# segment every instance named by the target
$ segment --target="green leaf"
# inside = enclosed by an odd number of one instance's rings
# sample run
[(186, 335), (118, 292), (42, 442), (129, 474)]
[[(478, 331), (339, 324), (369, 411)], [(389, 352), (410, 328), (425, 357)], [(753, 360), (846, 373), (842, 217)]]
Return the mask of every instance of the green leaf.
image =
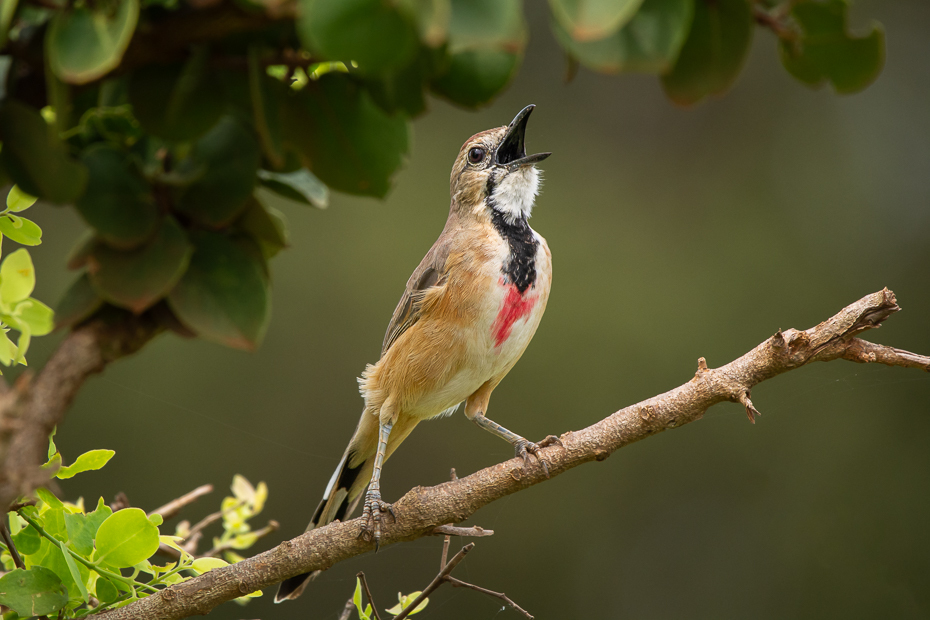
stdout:
[(244, 239), (239, 241), (222, 234), (203, 231), (191, 235), (195, 250), (186, 273), (168, 296), (169, 305), (179, 320), (187, 327), (203, 338), (229, 346), (253, 351), (264, 336), (270, 315), (270, 292), (263, 260), (258, 249)]
[(35, 286), (35, 272), (32, 260), (27, 250), (19, 249), (7, 256), (0, 265), (0, 299), (4, 305), (11, 306), (29, 297)]
[(283, 137), (285, 130), (282, 124), (281, 103), (288, 87), (283, 82), (268, 75), (261, 62), (257, 46), (251, 46), (248, 53), (249, 91), (253, 122), (259, 137), (263, 153), (272, 166), (279, 169), (285, 164), (286, 158), (283, 147)]
[(116, 587), (106, 578), (99, 575), (96, 581), (94, 591), (97, 599), (104, 603), (109, 603), (115, 601), (120, 595)]
[(29, 329), (29, 333), (33, 336), (42, 336), (51, 332), (54, 328), (54, 312), (50, 307), (32, 297), (19, 303), (14, 310), (14, 314), (20, 323), (28, 325)]
[(405, 162), (409, 146), (409, 129), (407, 121), (400, 115), (391, 117), (378, 108), (364, 91), (345, 74), (333, 72), (323, 75), (290, 98), (286, 123), (289, 128), (288, 138), (295, 149), (301, 153), (305, 165), (323, 182), (330, 187), (348, 193), (384, 197), (390, 188), (392, 176)]
[(573, 40), (581, 42), (595, 41), (610, 36), (631, 20), (644, 0), (549, 0), (550, 7), (555, 18)]
[(753, 20), (747, 0), (696, 0), (695, 12), (690, 31), (673, 68), (662, 79), (664, 89), (668, 97), (678, 104), (686, 105), (695, 103), (707, 96), (721, 94), (731, 87), (744, 64), (752, 38)]
[(203, 557), (195, 559), (190, 568), (199, 574), (202, 574), (212, 569), (224, 567), (229, 565), (226, 561), (219, 558), (209, 557)]
[(30, 555), (35, 553), (39, 550), (42, 537), (32, 525), (28, 525), (18, 533), (12, 536), (13, 541), (18, 551), (24, 555)]
[(418, 55), (409, 63), (403, 67), (384, 72), (376, 76), (366, 78), (365, 82), (368, 92), (377, 105), (390, 114), (401, 112), (411, 118), (418, 116), (426, 111), (426, 89), (429, 79), (445, 70), (449, 61), (444, 51), (423, 47)]
[(0, 332), (0, 361), (3, 365), (8, 366), (12, 363), (16, 356), (17, 348), (16, 346), (5, 333)]
[(157, 551), (159, 544), (159, 529), (149, 521), (144, 511), (137, 508), (127, 508), (116, 512), (103, 521), (96, 534), (96, 559), (110, 566), (121, 568), (130, 567), (149, 558)]
[(71, 555), (64, 542), (59, 541), (60, 550), (69, 570), (71, 577), (74, 582), (76, 587), (80, 593), (84, 603), (89, 602), (88, 593), (84, 580), (73, 557)]
[(853, 93), (864, 89), (876, 79), (884, 66), (885, 54), (884, 32), (880, 24), (873, 23), (869, 34), (861, 38), (852, 37), (847, 34), (847, 17), (848, 3), (844, 0), (828, 0), (824, 2), (799, 2), (793, 5), (792, 14), (803, 34), (795, 40), (785, 39), (780, 40), (780, 54), (784, 67), (798, 80), (815, 87), (829, 81), (838, 93)]
[(158, 137), (172, 141), (189, 141), (197, 138), (213, 127), (223, 114), (226, 106), (223, 96), (223, 90), (217, 78), (207, 65), (209, 58), (208, 50), (204, 47), (197, 49), (186, 63), (170, 65), (150, 65), (134, 72), (129, 85), (128, 94), (135, 116), (146, 131)]
[(283, 213), (270, 206), (264, 206), (260, 199), (256, 199), (237, 222), (236, 226), (255, 240), (260, 246), (265, 257), (270, 258), (277, 254), (280, 250), (288, 246), (289, 235), (287, 221)]
[[(387, 610), (387, 611), (393, 615), (399, 615), (402, 611), (416, 600), (422, 593), (421, 591), (416, 591), (406, 595), (398, 594), (398, 604)], [(409, 615), (413, 615), (423, 610), (429, 604), (429, 599), (425, 598), (416, 608), (409, 612)]]
[(79, 456), (73, 464), (61, 468), (55, 476), (60, 479), (68, 479), (79, 473), (101, 469), (114, 455), (116, 451), (103, 449), (89, 451)]
[(97, 311), (104, 303), (90, 282), (89, 275), (85, 272), (71, 285), (57, 305), (55, 312), (56, 327), (71, 327), (85, 320)]
[(10, 572), (0, 578), (0, 603), (12, 609), (22, 617), (42, 616), (54, 613), (64, 607), (68, 601), (68, 592), (57, 575), (53, 572), (40, 566), (34, 566), (28, 570), (17, 569)]
[(45, 39), (46, 56), (52, 71), (64, 81), (74, 84), (85, 84), (101, 77), (118, 66), (135, 30), (139, 15), (139, 0), (116, 0), (114, 9), (111, 2), (104, 10), (93, 10), (86, 4), (73, 9), (56, 12), (52, 18)]
[(636, 15), (618, 31), (599, 41), (579, 42), (573, 39), (558, 22), (552, 24), (557, 38), (564, 48), (584, 65), (593, 70), (605, 73), (633, 72), (664, 73), (674, 65), (690, 28), (693, 17), (695, 0), (645, 0)]
[(0, 165), (24, 192), (55, 203), (71, 203), (83, 192), (87, 181), (87, 172), (85, 167), (68, 156), (61, 141), (53, 136), (50, 128), (38, 111), (21, 103), (7, 100), (0, 109), (0, 140), (4, 144), (0, 154)]
[(384, 2), (380, 0), (301, 0), (301, 17), (298, 21), (298, 31), (304, 44), (324, 59), (356, 62), (360, 72), (374, 74), (402, 66), (413, 57), (418, 45), (418, 29), (413, 13), (406, 10), (403, 2)]
[(75, 205), (86, 222), (95, 229), (103, 240), (114, 247), (126, 249), (138, 246), (153, 234), (159, 222), (159, 214), (149, 185), (131, 160), (124, 154), (109, 146), (101, 144), (92, 146), (83, 153), (82, 160), (89, 170), (89, 180), (86, 192)]
[(88, 258), (88, 268), (91, 284), (102, 298), (118, 306), (126, 308), (137, 314), (146, 310), (167, 294), (179, 280), (187, 268), (193, 249), (183, 230), (172, 217), (167, 216), (152, 239), (142, 246), (129, 250), (116, 250), (100, 242), (95, 245)]
[(431, 83), (432, 90), (458, 104), (470, 107), (477, 107), (488, 102), (501, 92), (513, 77), (522, 58), (527, 36), (521, 1), (517, 0), (453, 0), (449, 39), (450, 60), (447, 69)]
[(21, 212), (31, 207), (37, 200), (37, 198), (22, 191), (18, 186), (14, 185), (10, 190), (7, 197), (6, 202), (9, 211), (14, 212)]
[(42, 487), (38, 487), (35, 492), (38, 498), (53, 509), (63, 509), (64, 505), (56, 496), (46, 489)]
[(39, 226), (30, 220), (11, 214), (0, 216), (0, 233), (13, 241), (23, 245), (33, 246), (41, 244), (42, 231)]
[(305, 167), (294, 172), (284, 173), (278, 173), (265, 170), (258, 170), (258, 177), (263, 185), (278, 194), (292, 201), (324, 209), (328, 207), (329, 189)]
[(64, 514), (64, 520), (70, 542), (75, 551), (88, 558), (93, 550), (93, 541), (100, 526), (113, 512), (100, 497), (96, 510), (86, 515), (82, 514)]
[(222, 119), (194, 145), (190, 157), (179, 166), (180, 172), (204, 167), (205, 171), (202, 176), (183, 191), (176, 205), (177, 210), (210, 227), (223, 227), (232, 222), (245, 208), (256, 182), (256, 171), (259, 167), (261, 154), (259, 144), (253, 130), (232, 116), (227, 116)]

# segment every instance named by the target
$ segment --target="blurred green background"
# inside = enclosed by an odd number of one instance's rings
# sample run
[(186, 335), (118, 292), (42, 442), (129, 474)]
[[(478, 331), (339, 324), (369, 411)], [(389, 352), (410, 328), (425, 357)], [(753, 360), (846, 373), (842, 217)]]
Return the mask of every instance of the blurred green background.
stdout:
[[(889, 286), (905, 310), (868, 339), (930, 354), (930, 3), (869, 1), (854, 6), (854, 30), (876, 17), (887, 29), (888, 65), (876, 84), (852, 98), (807, 90), (781, 69), (773, 36), (758, 30), (747, 67), (731, 94), (684, 111), (667, 102), (655, 77), (603, 77), (583, 70), (570, 84), (542, 2), (526, 3), (532, 41), (517, 80), (495, 104), (476, 114), (437, 101), (415, 125), (413, 156), (386, 202), (334, 195), (329, 211), (291, 210), (292, 247), (274, 260), (273, 320), (264, 345), (253, 355), (168, 335), (86, 384), (58, 434), (66, 460), (90, 448), (114, 448), (117, 456), (105, 470), (61, 483), (70, 499), (126, 492), (133, 505), (151, 509), (207, 481), (219, 490), (182, 515), (195, 521), (216, 508), (234, 473), (269, 483), (270, 499), (256, 527), (273, 517), (283, 528), (257, 550), (301, 533), (357, 421), (362, 406), (355, 379), (379, 354), (383, 333), (407, 278), (441, 230), (447, 214), (449, 168), (461, 144), (475, 132), (506, 123), (526, 103), (538, 104), (528, 130), (528, 150), (552, 150), (532, 224), (548, 241), (554, 256), (554, 287), (546, 316), (530, 348), (493, 397), (489, 417), (532, 439), (586, 426), (614, 411), (689, 380), (701, 355), (714, 367), (731, 361), (782, 327), (808, 328), (864, 295)], [(508, 594), (538, 618), (925, 618), (930, 616), (930, 376), (917, 371), (835, 362), (800, 369), (756, 387), (752, 399), (764, 415), (754, 427), (735, 403), (716, 406), (701, 421), (626, 448), (601, 464), (591, 464), (484, 508), (468, 522), (495, 529), (454, 573), (461, 578)], [(381, 609), (394, 605), (396, 592), (422, 589), (437, 572), (442, 540), (436, 538), (388, 548), (344, 563), (323, 574), (298, 602), (273, 607), (271, 593), (243, 608), (227, 603), (210, 618), (336, 618), (363, 569)], [(413, 486), (444, 482), (453, 466), (461, 476), (510, 457), (512, 450), (459, 415), (421, 425), (384, 469), (384, 499), (394, 500)], [(56, 301), (73, 276), (63, 271), (64, 257), (83, 226), (72, 210), (36, 212), (46, 242), (35, 252), (41, 300)], [(519, 618), (493, 599), (446, 585), (418, 618), (469, 619)], [(36, 340), (30, 361), (39, 368), (60, 336)]]

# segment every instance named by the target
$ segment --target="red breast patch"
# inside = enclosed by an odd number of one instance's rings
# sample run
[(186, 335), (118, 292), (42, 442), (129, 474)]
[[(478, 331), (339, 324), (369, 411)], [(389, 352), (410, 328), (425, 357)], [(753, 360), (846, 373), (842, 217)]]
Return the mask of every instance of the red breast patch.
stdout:
[(514, 323), (530, 313), (536, 302), (536, 297), (524, 298), (516, 287), (512, 284), (507, 287), (507, 293), (492, 327), (492, 332), (495, 338), (495, 347), (499, 347), (509, 338)]

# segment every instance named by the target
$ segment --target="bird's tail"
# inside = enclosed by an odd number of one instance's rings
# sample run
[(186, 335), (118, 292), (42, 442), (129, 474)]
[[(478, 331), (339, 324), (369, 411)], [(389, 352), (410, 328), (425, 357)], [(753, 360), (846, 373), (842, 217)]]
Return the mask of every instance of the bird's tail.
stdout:
[[(363, 492), (371, 479), (378, 438), (378, 417), (365, 412), (347, 449), (331, 478), (322, 499), (306, 529), (308, 531), (324, 526), (336, 520), (344, 521), (350, 518), (363, 496)], [(281, 583), (275, 597), (275, 603), (295, 599), (300, 596), (308, 584), (323, 571), (314, 571), (289, 578)], [(416, 425), (416, 421), (411, 420), (399, 428), (396, 424), (390, 438), (387, 455), (391, 454)]]

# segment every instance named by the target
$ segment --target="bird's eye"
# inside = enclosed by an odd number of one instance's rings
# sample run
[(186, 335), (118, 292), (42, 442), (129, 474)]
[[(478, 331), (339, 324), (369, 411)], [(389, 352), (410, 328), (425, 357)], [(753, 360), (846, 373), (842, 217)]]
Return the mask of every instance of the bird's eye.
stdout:
[(476, 164), (482, 161), (485, 156), (486, 152), (485, 148), (475, 147), (469, 150), (468, 157), (469, 163)]

